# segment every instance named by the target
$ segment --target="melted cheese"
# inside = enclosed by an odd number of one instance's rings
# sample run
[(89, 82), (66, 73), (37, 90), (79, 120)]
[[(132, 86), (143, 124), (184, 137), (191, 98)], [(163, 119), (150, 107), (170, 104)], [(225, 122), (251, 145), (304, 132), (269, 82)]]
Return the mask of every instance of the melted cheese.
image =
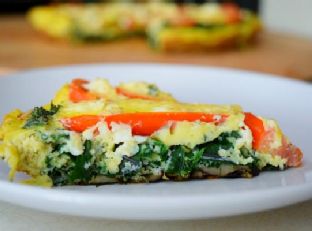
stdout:
[(150, 97), (154, 97), (156, 99), (162, 100), (175, 101), (175, 99), (169, 94), (160, 90), (155, 84), (148, 83), (143, 81), (136, 81), (138, 82), (121, 83), (118, 87), (127, 91), (128, 92), (136, 94)]
[(256, 152), (257, 156), (259, 159), (259, 164), (260, 168), (262, 168), (269, 164), (275, 167), (277, 167), (282, 170), (286, 164), (287, 163), (287, 159), (283, 159), (282, 157), (278, 155), (274, 155), (267, 153), (262, 153)]
[(160, 140), (168, 146), (177, 145), (184, 145), (192, 148), (199, 144), (206, 142), (211, 141), (218, 137), (221, 133), (234, 131), (239, 129), (242, 123), (244, 118), (244, 114), (239, 114), (235, 115), (230, 115), (227, 119), (223, 124), (219, 125), (215, 125), (214, 123), (194, 122), (180, 121), (182, 122), (175, 122), (173, 130), (171, 127), (171, 123), (161, 129), (155, 132), (152, 136), (153, 137)]
[(191, 112), (202, 112), (216, 114), (230, 114), (243, 112), (242, 111), (241, 107), (237, 105), (220, 105), (198, 104), (191, 104), (181, 103), (170, 101), (152, 101), (137, 99), (129, 99), (125, 100), (121, 100), (114, 103), (120, 108), (122, 112), (128, 113), (139, 112), (148, 112), (159, 111), (178, 112), (182, 111)]
[[(146, 82), (140, 81), (137, 82), (121, 83), (118, 87), (126, 90), (130, 92), (133, 92), (144, 95), (157, 96), (157, 95), (159, 92), (158, 87), (154, 85)], [(156, 95), (150, 94), (150, 86), (153, 86), (156, 90), (157, 88), (157, 93)]]
[(87, 89), (92, 93), (104, 98), (108, 98), (113, 99), (117, 97), (117, 96), (116, 92), (114, 88), (108, 81), (109, 80), (103, 79), (98, 78), (94, 80), (92, 80), (87, 84), (85, 84), (86, 89)]
[(75, 116), (87, 114), (90, 115), (100, 115), (105, 113), (108, 114), (113, 114), (120, 111), (117, 105), (109, 105), (103, 100), (95, 100), (93, 101), (85, 101), (78, 103), (68, 103), (60, 108), (60, 110), (57, 114), (58, 118)]
[(172, 130), (170, 124), (155, 132), (152, 137), (160, 140), (168, 146), (177, 145), (181, 144), (187, 146), (191, 148), (195, 147), (198, 144), (213, 140), (220, 135), (220, 130), (213, 124), (203, 123), (199, 122), (197, 123), (191, 122), (184, 121), (180, 122), (176, 122)]

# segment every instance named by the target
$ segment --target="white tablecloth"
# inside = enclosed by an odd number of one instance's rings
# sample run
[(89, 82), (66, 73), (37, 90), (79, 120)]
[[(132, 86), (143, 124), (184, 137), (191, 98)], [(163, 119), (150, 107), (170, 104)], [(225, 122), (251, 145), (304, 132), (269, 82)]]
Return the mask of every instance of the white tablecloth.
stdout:
[(84, 218), (67, 216), (43, 212), (17, 206), (2, 202), (0, 202), (0, 231), (42, 231), (51, 230), (65, 231), (69, 230), (80, 231), (104, 230), (121, 231), (125, 230), (130, 231), (136, 231), (147, 230), (152, 231), (156, 230), (169, 231), (187, 231), (192, 230), (196, 231), (205, 230), (229, 230), (233, 231), (238, 230), (272, 230), (276, 231), (297, 230), (301, 230), (312, 231), (312, 200), (284, 208), (264, 212), (231, 217), (192, 221), (164, 221), (160, 222), (150, 221), (118, 221)]

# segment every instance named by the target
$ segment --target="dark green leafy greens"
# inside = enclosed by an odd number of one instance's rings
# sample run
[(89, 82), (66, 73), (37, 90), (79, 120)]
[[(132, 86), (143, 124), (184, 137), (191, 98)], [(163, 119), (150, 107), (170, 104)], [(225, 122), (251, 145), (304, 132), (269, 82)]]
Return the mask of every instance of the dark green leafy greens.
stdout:
[[(68, 172), (69, 172), (73, 165), (69, 155), (67, 154), (61, 154), (57, 152), (53, 152), (48, 155), (45, 162), (46, 162), (46, 168), (42, 174), (47, 174), (52, 180), (54, 185), (60, 186), (61, 185), (65, 185), (69, 184), (68, 176)], [(57, 166), (55, 162), (60, 160), (63, 160), (63, 164), (61, 166)]]
[(166, 163), (165, 171), (166, 175), (172, 176), (183, 179), (184, 178), (188, 178), (190, 174), (197, 166), (202, 157), (203, 153), (203, 149), (200, 149), (192, 150), (180, 145), (178, 146), (173, 146), (170, 150), (169, 158), (168, 159)]
[(229, 140), (233, 138), (237, 139), (241, 137), (237, 131), (234, 131), (230, 133), (224, 133), (214, 140), (197, 146), (196, 149), (202, 150), (203, 154), (201, 161), (200, 159), (200, 164), (204, 165), (207, 167), (220, 167), (221, 164), (235, 164), (229, 159), (224, 157), (220, 157), (217, 152), (221, 149), (228, 150), (232, 148), (233, 148), (233, 143)]
[(125, 156), (123, 156), (123, 159), (120, 165), (119, 166), (120, 170), (118, 176), (120, 178), (124, 181), (126, 181), (130, 179), (138, 173), (142, 167), (142, 162), (141, 162), (138, 160)]
[(69, 181), (72, 183), (80, 183), (87, 184), (92, 178), (92, 177), (96, 175), (96, 170), (92, 162), (91, 163), (92, 157), (92, 156), (90, 152), (92, 147), (92, 144), (90, 140), (86, 140), (84, 144), (84, 150), (83, 154), (78, 156), (74, 156), (72, 159), (74, 163), (74, 166), (69, 173)]
[(46, 125), (51, 117), (52, 116), (57, 113), (60, 108), (60, 105), (57, 105), (51, 104), (51, 106), (50, 110), (47, 110), (42, 107), (35, 107), (32, 112), (30, 118), (28, 119), (23, 127), (23, 128), (27, 128), (35, 126), (39, 126)]
[[(48, 171), (47, 174), (52, 178), (55, 185), (78, 184), (88, 184), (96, 176), (104, 176), (117, 179), (121, 182), (138, 181), (148, 181), (149, 177), (155, 175), (155, 172), (161, 176), (165, 175), (167, 177), (178, 180), (188, 179), (193, 173), (203, 167), (208, 168), (218, 168), (224, 166), (231, 166), (235, 169), (242, 169), (229, 158), (218, 156), (219, 149), (230, 150), (233, 146), (233, 141), (241, 136), (237, 132), (224, 133), (214, 140), (198, 145), (192, 149), (182, 145), (177, 145), (168, 147), (160, 141), (152, 138), (148, 139), (139, 145), (138, 152), (132, 156), (123, 155), (121, 163), (119, 165), (119, 172), (113, 174), (108, 171), (105, 162), (105, 149), (99, 148), (94, 141), (87, 140), (84, 144), (84, 153), (78, 156), (74, 156), (69, 153), (62, 153), (63, 147), (66, 143), (66, 139), (70, 139), (67, 134), (51, 135), (48, 137), (42, 137), (45, 141), (52, 144), (53, 150), (46, 162)], [(257, 163), (257, 159), (247, 148), (241, 148), (241, 155), (247, 158), (251, 156), (255, 159), (251, 164), (243, 165), (244, 169), (251, 172), (251, 174), (257, 174), (258, 170)], [(236, 172), (236, 177), (241, 175)], [(62, 163), (59, 167), (56, 163)]]
[(157, 96), (159, 94), (159, 90), (157, 86), (153, 84), (149, 84), (148, 87), (148, 94), (152, 96)]
[[(87, 184), (92, 178), (92, 177), (96, 175), (98, 170), (95, 165), (93, 160), (93, 156), (90, 152), (92, 148), (92, 143), (90, 140), (86, 140), (84, 144), (84, 153), (78, 156), (74, 156), (69, 153), (60, 153), (61, 148), (63, 144), (60, 136), (58, 140), (61, 142), (57, 144), (54, 143), (54, 151), (47, 156), (46, 161), (47, 170), (46, 174), (47, 174), (52, 178), (54, 185), (79, 184)], [(63, 164), (58, 166), (60, 162)]]
[(132, 179), (141, 175), (148, 176), (153, 174), (153, 170), (161, 167), (162, 161), (166, 161), (168, 150), (167, 146), (160, 141), (153, 139), (148, 139), (147, 141), (139, 145), (139, 151), (134, 156), (128, 157), (124, 156), (122, 161), (119, 167), (120, 171), (117, 177), (126, 182)]

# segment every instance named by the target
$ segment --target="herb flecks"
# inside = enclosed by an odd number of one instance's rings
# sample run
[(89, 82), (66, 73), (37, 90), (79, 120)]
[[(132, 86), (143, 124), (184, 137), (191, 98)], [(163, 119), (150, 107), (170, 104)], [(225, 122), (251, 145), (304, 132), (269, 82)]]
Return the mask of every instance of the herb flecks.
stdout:
[(52, 116), (57, 113), (60, 108), (60, 105), (56, 105), (52, 104), (51, 103), (50, 110), (46, 110), (45, 108), (41, 107), (35, 107), (32, 112), (30, 118), (28, 119), (23, 127), (24, 128), (29, 128), (35, 126), (42, 126), (47, 124)]
[(148, 87), (148, 94), (152, 96), (158, 96), (160, 91), (159, 90), (157, 86), (153, 84), (149, 84)]

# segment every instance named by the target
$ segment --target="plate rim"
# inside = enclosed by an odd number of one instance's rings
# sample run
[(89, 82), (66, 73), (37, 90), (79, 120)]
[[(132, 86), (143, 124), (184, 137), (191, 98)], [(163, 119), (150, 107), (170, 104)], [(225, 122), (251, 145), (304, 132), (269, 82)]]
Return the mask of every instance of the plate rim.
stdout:
[(188, 68), (203, 69), (201, 70), (208, 69), (213, 71), (232, 72), (237, 74), (241, 73), (246, 74), (257, 75), (258, 78), (268, 79), (273, 79), (296, 84), (300, 84), (306, 86), (310, 86), (312, 89), (312, 84), (306, 81), (299, 79), (295, 79), (288, 76), (281, 75), (267, 72), (262, 72), (254, 70), (250, 70), (234, 67), (228, 67), (208, 65), (194, 64), (169, 63), (153, 62), (116, 62), (106, 63), (96, 62), (94, 63), (81, 63), (65, 65), (57, 65), (34, 68), (19, 69), (19, 70), (2, 75), (0, 75), (0, 81), (4, 78), (11, 78), (17, 75), (18, 77), (22, 76), (26, 74), (39, 72), (52, 70), (53, 71), (60, 69), (85, 68), (113, 67), (122, 66), (128, 67), (135, 66), (144, 66), (150, 68), (150, 67), (175, 68), (181, 68), (190, 69)]

